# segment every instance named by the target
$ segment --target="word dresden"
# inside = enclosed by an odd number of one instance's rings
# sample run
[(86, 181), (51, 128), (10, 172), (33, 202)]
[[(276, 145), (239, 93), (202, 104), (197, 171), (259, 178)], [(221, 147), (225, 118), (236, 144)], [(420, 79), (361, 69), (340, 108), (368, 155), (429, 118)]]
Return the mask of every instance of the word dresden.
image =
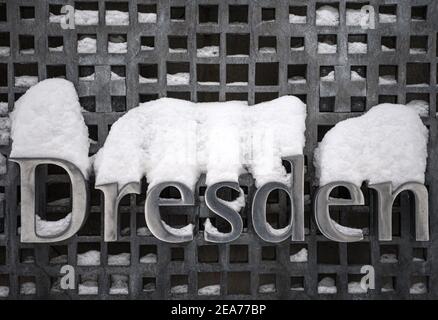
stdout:
[[(19, 164), (21, 172), (21, 241), (29, 243), (50, 243), (64, 240), (74, 235), (82, 226), (88, 213), (88, 184), (81, 172), (75, 165), (67, 161), (49, 158), (16, 158), (10, 160)], [(291, 186), (276, 182), (267, 183), (256, 190), (252, 205), (252, 218), (254, 230), (264, 241), (278, 243), (289, 238), (293, 241), (304, 241), (304, 166), (303, 155), (285, 158), (293, 168), (291, 176)], [(50, 237), (44, 237), (37, 234), (36, 227), (36, 200), (35, 187), (36, 167), (45, 164), (57, 165), (65, 169), (71, 179), (72, 199), (71, 221), (65, 231)], [(195, 204), (194, 194), (190, 188), (180, 182), (166, 182), (154, 186), (147, 191), (145, 205), (145, 219), (150, 232), (160, 240), (171, 243), (179, 243), (194, 240), (193, 228), (175, 229), (165, 224), (160, 217), (160, 206), (191, 206)], [(364, 196), (360, 188), (353, 184), (341, 181), (327, 184), (318, 189), (314, 201), (314, 212), (316, 223), (322, 234), (331, 240), (341, 242), (353, 242), (362, 240), (363, 235), (360, 229), (354, 229), (342, 226), (330, 218), (329, 206), (357, 206), (364, 205)], [(414, 182), (408, 182), (393, 190), (391, 182), (369, 184), (368, 188), (373, 189), (377, 196), (378, 240), (383, 241), (392, 240), (392, 208), (395, 198), (403, 191), (410, 191), (415, 197), (415, 235), (417, 241), (429, 241), (428, 191), (424, 185)], [(231, 233), (222, 233), (205, 230), (204, 236), (207, 241), (219, 243), (230, 242), (238, 238), (242, 232), (243, 224), (241, 216), (228, 202), (218, 198), (217, 191), (222, 188), (230, 188), (243, 193), (238, 183), (226, 181), (209, 186), (205, 194), (205, 203), (212, 212), (226, 220), (231, 226)], [(140, 182), (132, 182), (119, 189), (116, 183), (96, 186), (104, 195), (104, 241), (117, 241), (118, 206), (121, 199), (129, 193), (140, 194)], [(273, 229), (266, 220), (266, 204), (269, 194), (275, 190), (282, 190), (286, 192), (291, 202), (289, 226), (281, 229)], [(175, 187), (182, 196), (178, 199), (166, 199), (160, 198), (161, 191), (170, 186)], [(330, 198), (330, 194), (336, 187), (345, 187), (350, 195), (350, 199)]]

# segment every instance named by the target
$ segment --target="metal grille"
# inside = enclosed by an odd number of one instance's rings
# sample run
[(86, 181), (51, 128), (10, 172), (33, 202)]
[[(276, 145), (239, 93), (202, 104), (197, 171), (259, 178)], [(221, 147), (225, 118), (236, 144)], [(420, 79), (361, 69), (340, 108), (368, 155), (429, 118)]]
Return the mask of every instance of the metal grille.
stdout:
[[(324, 0), (225, 0), (130, 0), (40, 0), (0, 0), (0, 46), (10, 46), (10, 55), (0, 57), (0, 98), (12, 111), (15, 100), (27, 90), (15, 84), (15, 76), (37, 76), (40, 80), (61, 75), (74, 83), (79, 94), (90, 136), (96, 143), (90, 148), (93, 155), (103, 144), (112, 124), (128, 110), (143, 102), (165, 96), (201, 101), (247, 100), (251, 104), (288, 94), (296, 95), (306, 102), (308, 112), (306, 138), (306, 194), (312, 199), (314, 188), (313, 150), (328, 129), (341, 120), (357, 116), (379, 102), (405, 103), (417, 99), (429, 101), (429, 115), (423, 118), (430, 131), (428, 167), (426, 181), (430, 194), (431, 242), (417, 243), (412, 236), (411, 213), (412, 200), (408, 194), (401, 195), (394, 208), (394, 238), (389, 243), (376, 240), (375, 199), (366, 189), (367, 206), (338, 210), (335, 214), (341, 223), (370, 229), (363, 242), (348, 244), (330, 242), (319, 233), (311, 216), (311, 200), (306, 202), (306, 226), (309, 230), (303, 243), (284, 243), (277, 245), (265, 243), (254, 233), (247, 207), (242, 214), (247, 229), (238, 240), (230, 244), (206, 244), (200, 231), (192, 243), (170, 246), (150, 236), (137, 236), (137, 229), (144, 226), (143, 206), (144, 196), (128, 196), (120, 207), (120, 241), (106, 244), (103, 240), (102, 198), (98, 191), (92, 191), (90, 215), (84, 228), (73, 239), (54, 245), (20, 244), (18, 230), (20, 224), (18, 167), (9, 163), (7, 175), (1, 176), (2, 205), (0, 212), (0, 285), (10, 287), (8, 298), (97, 299), (219, 298), (198, 295), (198, 289), (209, 284), (220, 284), (220, 298), (319, 299), (351, 299), (438, 298), (437, 131), (437, 57), (438, 7), (434, 0), (372, 0), (368, 1)], [(38, 192), (42, 210), (52, 219), (66, 214), (69, 206), (51, 201), (69, 197), (68, 177), (58, 168), (41, 168)], [(99, 23), (95, 26), (77, 26), (72, 30), (62, 30), (58, 24), (49, 22), (49, 13), (57, 13), (65, 3), (81, 9), (98, 10)], [(58, 281), (61, 256), (66, 254), (66, 262), (76, 267), (78, 284), (94, 277), (98, 282), (98, 295), (78, 295), (78, 289), (65, 292), (53, 290)], [(346, 25), (346, 8), (359, 8), (366, 4), (372, 5), (376, 13), (396, 13), (397, 21), (391, 24), (376, 24), (376, 29), (368, 30)], [(348, 283), (358, 279), (361, 265), (372, 264), (376, 271), (376, 289), (366, 294), (348, 293)], [(315, 26), (316, 9), (323, 5), (333, 5), (340, 12), (340, 25), (335, 27)], [(178, 221), (189, 219), (202, 231), (205, 218), (210, 215), (202, 201), (203, 185), (199, 183), (200, 204), (195, 210), (171, 219)], [(275, 225), (283, 223), (287, 202), (282, 194), (272, 196), (267, 219)], [(105, 10), (121, 10), (129, 13), (129, 26), (109, 26), (105, 24)], [(77, 266), (77, 254), (92, 249), (100, 252), (100, 266)], [(97, 38), (97, 52), (93, 54), (77, 54), (77, 43), (85, 34)], [(128, 295), (110, 294), (114, 273), (129, 276)], [(336, 280), (337, 294), (318, 294), (318, 282), (328, 274)], [(127, 41), (127, 54), (108, 53), (108, 41), (116, 36)], [(108, 266), (108, 255), (130, 252), (130, 266)], [(337, 42), (337, 53), (320, 55), (317, 48), (318, 41)], [(190, 83), (171, 86), (167, 74), (190, 73)], [(361, 41), (369, 46), (366, 54), (349, 54), (348, 42)], [(290, 262), (289, 256), (302, 248), (308, 249), (308, 263)], [(220, 46), (217, 57), (199, 57), (196, 50), (207, 46)], [(138, 12), (157, 13), (157, 23), (145, 24), (138, 22)], [(410, 294), (410, 286), (418, 281), (427, 284), (427, 294)], [(289, 23), (289, 13), (306, 14), (306, 24)], [(241, 177), (249, 200), (253, 195), (254, 187), (250, 177)], [(379, 86), (379, 76), (395, 75), (397, 84)], [(379, 262), (383, 253), (396, 254), (398, 262), (389, 264)], [(170, 287), (188, 283), (188, 294), (172, 294)], [(150, 253), (156, 253), (157, 263), (140, 264), (140, 257)], [(359, 84), (349, 81), (352, 69), (367, 78)], [(322, 82), (320, 78), (334, 69), (336, 80), (331, 83)], [(262, 284), (275, 284), (274, 292), (259, 293)], [(139, 76), (157, 79), (156, 83), (139, 83)], [(29, 283), (35, 283), (36, 293), (24, 294)], [(111, 80), (111, 72), (126, 76), (125, 80)], [(96, 80), (85, 82), (79, 78), (93, 73)], [(410, 54), (412, 48), (425, 49), (423, 54)], [(7, 156), (10, 145), (3, 145), (0, 152)], [(297, 77), (306, 78), (304, 83), (288, 81)], [(393, 285), (394, 291), (381, 290), (389, 284)], [(382, 44), (395, 50), (382, 52)], [(53, 51), (62, 44), (62, 53)], [(237, 87), (232, 82), (248, 83)]]

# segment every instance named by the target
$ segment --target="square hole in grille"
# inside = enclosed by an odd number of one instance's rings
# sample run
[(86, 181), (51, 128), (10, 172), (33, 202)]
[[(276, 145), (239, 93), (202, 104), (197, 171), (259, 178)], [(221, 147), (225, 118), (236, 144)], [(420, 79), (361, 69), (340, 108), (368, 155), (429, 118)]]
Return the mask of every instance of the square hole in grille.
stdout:
[(49, 249), (49, 263), (52, 264), (67, 264), (68, 260), (68, 247), (65, 245), (57, 245), (55, 246), (50, 246)]
[(230, 245), (229, 248), (229, 257), (230, 263), (248, 263), (248, 246), (246, 245)]
[(260, 86), (274, 86), (278, 85), (279, 79), (279, 64), (276, 62), (272, 63), (256, 63), (255, 85)]
[(226, 79), (227, 85), (248, 85), (248, 65), (246, 64), (227, 64), (226, 69)]
[(19, 46), (20, 54), (28, 54), (32, 55), (35, 54), (35, 45), (34, 36), (30, 35), (20, 35), (19, 38)]
[(220, 77), (219, 66), (218, 64), (197, 64), (197, 78), (198, 84), (205, 85), (219, 85), (220, 81)]
[(230, 24), (239, 23), (248, 23), (248, 5), (229, 5), (229, 22)]
[(320, 264), (339, 264), (340, 262), (339, 249), (339, 244), (335, 242), (318, 242), (317, 247), (317, 263)]
[(20, 19), (25, 20), (34, 20), (35, 18), (35, 7), (31, 6), (20, 6)]
[(305, 287), (305, 280), (304, 276), (294, 276), (290, 277), (290, 290), (295, 291), (304, 291)]
[(379, 6), (379, 23), (395, 23), (397, 19), (397, 5), (383, 5)]
[(363, 242), (357, 243), (348, 243), (347, 246), (347, 263), (350, 265), (367, 265), (371, 264), (371, 259), (370, 244), (368, 243)]
[(177, 7), (176, 6), (170, 8), (170, 18), (172, 22), (184, 21), (185, 19), (185, 7), (181, 6)]
[(0, 3), (0, 22), (6, 22), (7, 20), (7, 8), (6, 3)]
[(304, 37), (291, 37), (290, 40), (290, 45), (291, 51), (295, 51), (293, 52), (300, 51), (304, 51), (305, 42)]
[(141, 23), (156, 23), (157, 21), (157, 5), (155, 4), (138, 4), (137, 8), (137, 12), (138, 22)]
[(36, 295), (37, 291), (36, 280), (34, 276), (19, 276), (18, 280), (19, 284), (19, 291), (20, 295)]
[(227, 34), (226, 39), (226, 52), (227, 56), (249, 56), (250, 50), (250, 35), (248, 34)]
[(406, 84), (409, 85), (424, 86), (428, 86), (430, 82), (430, 64), (428, 63), (408, 63), (407, 65), (407, 69), (406, 73), (407, 75)]
[(108, 243), (108, 257), (107, 264), (111, 266), (129, 266), (131, 260), (130, 243), (126, 242), (118, 242), (116, 243)]
[(204, 296), (219, 295), (221, 294), (220, 289), (220, 273), (218, 272), (199, 272), (197, 276), (197, 281), (198, 285), (197, 290), (198, 295)]
[(227, 288), (228, 294), (250, 294), (251, 292), (251, 286), (250, 282), (251, 282), (250, 272), (228, 272), (227, 277), (228, 285), (227, 283)]
[(410, 39), (410, 46), (409, 53), (412, 54), (426, 54), (428, 49), (428, 36), (411, 36)]
[(155, 245), (142, 245), (140, 246), (139, 257), (139, 262), (142, 263), (148, 264), (153, 263), (157, 263), (158, 256), (157, 255), (157, 246)]
[(411, 9), (411, 20), (414, 22), (419, 22), (426, 21), (427, 17), (427, 6), (412, 6)]
[(182, 36), (177, 35), (173, 36), (168, 36), (169, 50), (170, 53), (187, 53), (188, 37), (184, 35)]
[(275, 8), (262, 8), (261, 11), (261, 20), (265, 22), (270, 22), (275, 21), (276, 17), (276, 12)]
[(186, 275), (171, 275), (170, 282), (170, 290), (171, 294), (177, 295), (178, 294), (187, 294), (188, 292), (188, 276)]
[(199, 23), (218, 23), (219, 15), (219, 10), (218, 5), (200, 5), (199, 8)]
[(398, 261), (398, 246), (396, 245), (381, 245), (380, 248), (380, 263), (397, 263)]
[(219, 262), (219, 249), (217, 245), (205, 245), (201, 246), (198, 246), (198, 261), (202, 263), (215, 263)]
[(289, 21), (290, 23), (299, 24), (305, 24), (307, 21), (307, 6), (290, 6), (289, 9)]

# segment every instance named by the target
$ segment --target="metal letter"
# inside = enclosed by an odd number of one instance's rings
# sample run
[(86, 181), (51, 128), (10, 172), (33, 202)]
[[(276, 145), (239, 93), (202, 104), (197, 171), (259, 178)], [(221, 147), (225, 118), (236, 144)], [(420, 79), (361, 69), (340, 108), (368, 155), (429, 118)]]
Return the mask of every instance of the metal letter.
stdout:
[(392, 190), (392, 185), (389, 181), (384, 183), (381, 183), (369, 185), (369, 188), (377, 191), (378, 197), (378, 225), (379, 241), (388, 241), (392, 240), (392, 208), (395, 198), (403, 191), (410, 191), (414, 194), (415, 200), (415, 227), (416, 241), (429, 241), (429, 230), (428, 195), (427, 187), (419, 183), (413, 182), (406, 183), (397, 188), (393, 193)]
[(94, 188), (101, 190), (104, 194), (104, 241), (108, 242), (117, 241), (118, 237), (118, 208), (119, 204), (123, 197), (131, 193), (140, 194), (141, 190), (141, 185), (137, 182), (132, 182), (127, 184), (118, 192), (118, 187), (117, 183), (115, 183), (97, 186)]
[[(161, 183), (148, 190), (145, 205), (145, 216), (147, 225), (150, 231), (156, 238), (169, 243), (179, 243), (194, 240), (193, 231), (189, 234), (179, 234), (166, 227), (161, 219), (159, 207), (162, 206), (193, 206), (195, 201), (193, 193), (186, 185), (178, 182), (164, 182), (166, 183)], [(160, 198), (161, 192), (166, 188), (171, 186), (177, 188), (181, 195), (181, 199), (164, 199)]]
[[(19, 164), (21, 173), (21, 242), (26, 243), (51, 243), (65, 240), (71, 237), (80, 229), (84, 222), (88, 211), (88, 187), (82, 172), (73, 164), (65, 160), (49, 158), (45, 159), (41, 158), (11, 158), (10, 160)], [(37, 235), (36, 228), (36, 210), (35, 205), (36, 201), (35, 188), (35, 172), (38, 165), (51, 164), (62, 167), (68, 174), (71, 180), (72, 190), (72, 203), (71, 222), (67, 229), (60, 234), (45, 237)]]
[[(331, 219), (329, 209), (330, 206), (334, 205), (341, 206), (364, 205), (364, 197), (359, 187), (349, 182), (333, 182), (319, 188), (316, 194), (314, 211), (316, 222), (322, 234), (331, 240), (341, 242), (355, 242), (363, 239), (363, 234), (361, 230), (357, 229), (351, 229), (357, 231), (354, 233), (347, 233), (343, 231), (335, 221)], [(342, 186), (347, 188), (352, 199), (347, 199), (331, 198), (330, 195), (331, 191), (337, 187), (341, 187)]]
[[(264, 185), (255, 192), (252, 208), (253, 225), (256, 232), (264, 241), (275, 243), (281, 242), (291, 236), (293, 241), (304, 241), (305, 236), (304, 233), (304, 158), (301, 154), (296, 156), (288, 157), (282, 159), (291, 163), (292, 171), (292, 192), (286, 184), (275, 182), (271, 182)], [(285, 191), (291, 200), (291, 216), (289, 226), (281, 231), (273, 232), (273, 228), (269, 226), (266, 220), (266, 202), (271, 192), (278, 189)]]
[(204, 237), (206, 241), (221, 243), (230, 242), (236, 240), (240, 235), (243, 229), (243, 224), (242, 219), (239, 213), (232, 209), (227, 202), (217, 197), (217, 191), (222, 188), (225, 187), (231, 188), (243, 194), (243, 190), (240, 188), (238, 183), (234, 182), (222, 182), (211, 185), (207, 188), (205, 196), (205, 200), (207, 207), (211, 210), (216, 214), (229, 222), (231, 226), (231, 232), (219, 235), (213, 234), (206, 230), (204, 233)]
[(66, 290), (71, 290), (75, 289), (75, 270), (73, 266), (69, 265), (63, 265), (60, 270), (60, 274), (63, 275), (60, 280), (60, 285), (61, 289)]

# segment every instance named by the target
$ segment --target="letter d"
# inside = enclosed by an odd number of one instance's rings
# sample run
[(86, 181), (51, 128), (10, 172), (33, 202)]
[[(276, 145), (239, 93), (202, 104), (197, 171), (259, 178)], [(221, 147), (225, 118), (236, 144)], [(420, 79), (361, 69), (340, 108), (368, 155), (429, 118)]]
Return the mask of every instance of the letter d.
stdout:
[[(9, 160), (19, 164), (21, 173), (21, 242), (26, 243), (48, 243), (66, 240), (72, 236), (80, 229), (84, 222), (87, 214), (88, 192), (87, 184), (81, 171), (73, 164), (65, 160), (50, 158), (12, 158)], [(45, 164), (51, 164), (59, 166), (66, 170), (71, 180), (72, 188), (72, 204), (71, 221), (67, 229), (60, 234), (48, 237), (39, 236), (36, 231), (36, 217), (35, 206), (36, 202), (35, 187), (35, 174), (37, 166)]]

